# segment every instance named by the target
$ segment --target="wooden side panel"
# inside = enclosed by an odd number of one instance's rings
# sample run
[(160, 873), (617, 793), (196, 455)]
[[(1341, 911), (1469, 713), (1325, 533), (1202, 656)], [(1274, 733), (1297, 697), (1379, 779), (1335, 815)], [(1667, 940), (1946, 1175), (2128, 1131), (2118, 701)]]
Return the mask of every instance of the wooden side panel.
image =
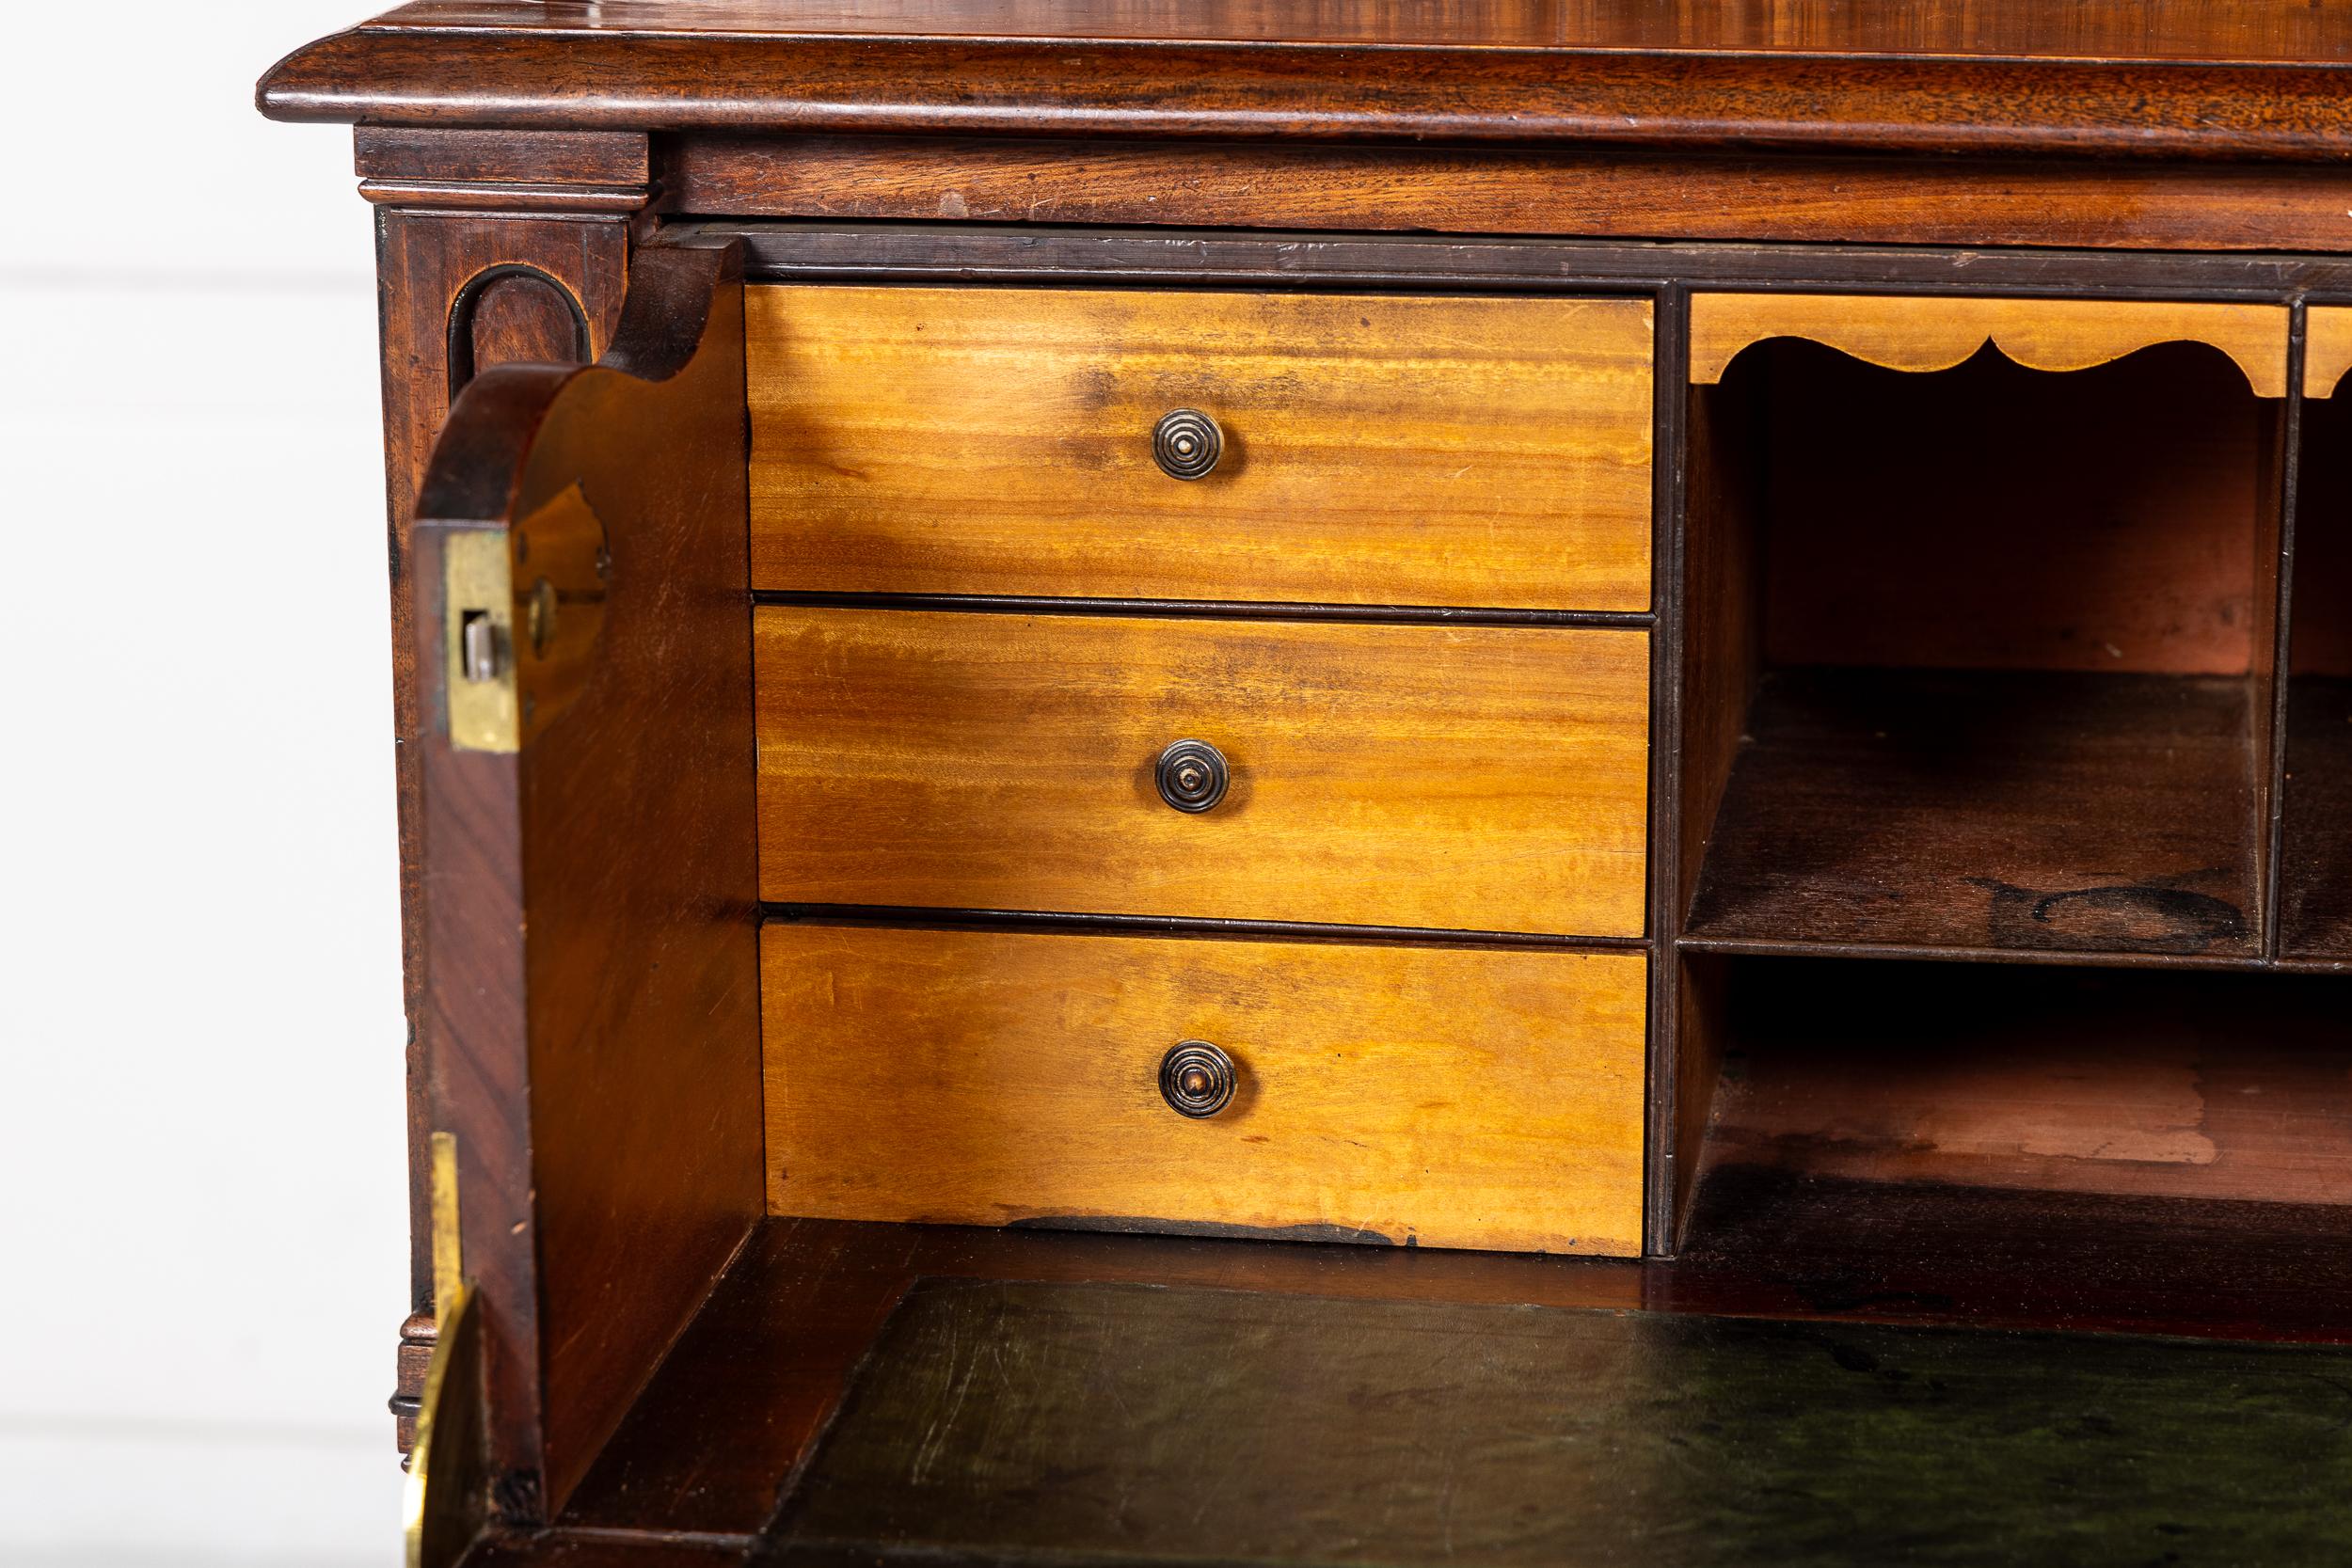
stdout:
[(627, 319), (602, 367), (585, 372), (512, 366), (481, 373), (457, 403), (419, 500), (420, 671), (428, 692), (443, 690), (438, 567), (446, 539), (462, 531), (504, 531), (575, 486), (602, 526), (609, 558), (599, 630), (578, 694), (516, 752), (456, 751), (437, 723), (424, 742), (425, 883), (432, 941), (426, 982), (436, 1124), (458, 1134), (467, 1262), (489, 1316), (492, 1435), (505, 1518), (532, 1523), (558, 1507), (760, 1212), (755, 886), (739, 276), (733, 253), (648, 250), (639, 260)]
[(1673, 1217), (1668, 1235), (1654, 1244), (1657, 1251), (1679, 1252), (1697, 1190), (1729, 1042), (1724, 1009), (1724, 978), (1722, 960), (1709, 954), (1679, 952), (1660, 958), (1675, 965), (1676, 1010), (1677, 1096), (1672, 1125), (1675, 1143)]
[[(2352, 678), (2352, 396), (2304, 404), (2300, 433), (2292, 611), (2293, 673)], [(2314, 328), (2322, 311), (2310, 311)]]
[(1682, 804), (1677, 924), (1687, 915), (1717, 814), (1736, 759), (1762, 664), (1762, 537), (1758, 526), (1768, 458), (1759, 446), (1767, 416), (1761, 378), (1744, 378), (1738, 385), (1693, 390), (1687, 410), (1687, 490), (1682, 601)]
[[(453, 321), (469, 286), (503, 268), (524, 267), (559, 282), (574, 298), (588, 327), (588, 358), (605, 351), (618, 321), (628, 271), (628, 235), (620, 218), (489, 216), (381, 207), (376, 213), (388, 500), (387, 535), (392, 629), (392, 710), (401, 832), (405, 985), (410, 1033), (411, 1307), (431, 1311), (430, 1226), (424, 1181), (429, 1034), (422, 1022), (428, 932), (423, 908), (424, 850), (419, 797), (422, 713), (418, 689), (411, 530), (414, 498), (457, 384), (497, 364), (545, 357), (565, 362), (580, 357), (575, 347), (550, 356), (546, 350), (568, 335), (513, 329), (516, 323), (454, 340), (472, 354), (469, 376), (452, 376)], [(413, 133), (422, 158), (437, 147), (433, 133)], [(421, 1388), (421, 1370), (401, 1386), (409, 1397)]]
[[(1643, 934), (1646, 828), (1647, 633), (1639, 630), (1259, 623), (766, 607), (757, 612), (762, 891), (771, 901), (1295, 921), (1627, 937)], [(1226, 756), (1232, 781), (1223, 802), (1199, 815), (1172, 810), (1156, 792), (1154, 763), (1177, 739), (1205, 740)]]
[[(1686, 486), (1682, 547), (1679, 799), (1675, 906), (1664, 918), (1677, 937), (1689, 913), (1747, 721), (1761, 665), (1761, 538), (1757, 526), (1766, 460), (1761, 445), (1767, 392), (1760, 376), (1742, 375), (1729, 385), (1689, 388), (1686, 396)], [(1658, 958), (1672, 990), (1673, 1104), (1652, 1159), (1667, 1162), (1671, 1187), (1666, 1218), (1651, 1244), (1661, 1252), (1675, 1252), (1699, 1172), (1701, 1148), (1720, 1074), (1724, 1041), (1714, 975), (1706, 958), (1662, 950)]]
[[(2280, 940), (2288, 955), (2339, 963), (2352, 962), (2352, 394), (2303, 404), (2292, 589), (2292, 645), (2280, 895)], [(2308, 352), (2318, 353), (2316, 337), (2323, 313), (2352, 323), (2352, 310), (2312, 310)]]
[[(771, 1212), (824, 1217), (999, 1224), (1037, 1221), (1136, 1228), (1232, 1227), (1296, 1237), (1516, 1250), (1638, 1253), (1641, 1244), (1645, 957), (771, 925), (762, 937)], [(1155, 1081), (1163, 1053), (1186, 1038), (1220, 1045), (1240, 1070), (1235, 1103), (1213, 1118), (1191, 1120), (1163, 1103)]]
[(1741, 349), (1774, 337), (1803, 338), (1891, 369), (1917, 372), (1949, 369), (1971, 357), (1988, 342), (2019, 364), (2044, 371), (2079, 371), (2160, 342), (2194, 341), (2218, 348), (2239, 365), (2257, 396), (2283, 397), (2286, 389), (2288, 308), (2274, 305), (2058, 299), (1949, 298), (1784, 293), (1697, 293), (1692, 296), (1690, 378), (1695, 384), (1713, 384)]
[(2279, 828), (2285, 769), (2285, 679), (2290, 658), (2281, 632), (2292, 632), (2284, 619), (2287, 594), (2291, 589), (2292, 535), (2289, 528), (2293, 491), (2286, 482), (2291, 451), (2299, 438), (2301, 405), (2280, 401), (2257, 404), (2254, 470), (2250, 480), (2252, 604), (2249, 675), (2251, 729), (2249, 757), (2257, 827), (2255, 907), (2259, 910), (2265, 954), (2277, 954)]
[(2289, 706), (2288, 778), (2285, 788), (2281, 867), (2280, 946), (2287, 957), (2352, 967), (2352, 680), (2298, 673), (2293, 680)]
[[(755, 584), (759, 589), (1324, 602), (1639, 610), (1649, 605), (1652, 308), (1647, 301), (1149, 292), (768, 286), (750, 291)], [(1206, 479), (1179, 481), (1153, 464), (1154, 422), (1184, 406), (1205, 411), (1222, 427), (1226, 453)]]

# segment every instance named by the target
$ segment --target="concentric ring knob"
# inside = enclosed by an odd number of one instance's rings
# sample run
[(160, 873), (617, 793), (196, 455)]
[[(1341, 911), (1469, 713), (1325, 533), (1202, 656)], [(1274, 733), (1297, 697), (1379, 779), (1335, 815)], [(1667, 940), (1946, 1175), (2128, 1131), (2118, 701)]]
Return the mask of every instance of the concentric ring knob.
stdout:
[(1155, 768), (1156, 785), (1163, 800), (1175, 810), (1190, 814), (1204, 813), (1216, 805), (1225, 796), (1230, 783), (1230, 769), (1226, 760), (1216, 747), (1198, 739), (1180, 739), (1163, 750)]
[(1159, 1088), (1168, 1104), (1180, 1115), (1197, 1119), (1213, 1117), (1232, 1102), (1238, 1078), (1232, 1060), (1216, 1045), (1201, 1040), (1184, 1040), (1169, 1050), (1164, 1057), (1159, 1069)]
[(1153, 458), (1160, 468), (1171, 477), (1185, 481), (1201, 480), (1217, 466), (1224, 445), (1220, 428), (1209, 415), (1194, 408), (1177, 408), (1161, 417), (1152, 433)]

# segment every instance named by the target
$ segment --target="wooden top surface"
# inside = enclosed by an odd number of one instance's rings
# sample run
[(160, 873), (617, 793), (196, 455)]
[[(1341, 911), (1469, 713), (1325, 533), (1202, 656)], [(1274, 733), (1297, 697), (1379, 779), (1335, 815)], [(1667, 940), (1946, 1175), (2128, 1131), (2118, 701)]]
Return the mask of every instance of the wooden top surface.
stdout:
[(368, 24), (373, 28), (440, 28), (647, 34), (897, 37), (1643, 51), (2282, 63), (2352, 60), (2352, 7), (2331, 1), (2218, 0), (2209, 5), (2097, 0), (2055, 7), (2046, 0), (1833, 0), (1827, 4), (1768, 0), (1717, 5), (1638, 0), (1375, 0), (1361, 5), (1295, 0), (413, 0)]
[(2328, 0), (2306, 5), (1926, 0), (1831, 4), (1472, 3), (1295, 5), (1258, 0), (616, 0), (596, 5), (494, 0), (421, 0), (289, 55), (260, 85), (260, 106), (274, 118), (411, 124), (1212, 136), (1713, 146), (2322, 159), (2352, 157), (2352, 5)]

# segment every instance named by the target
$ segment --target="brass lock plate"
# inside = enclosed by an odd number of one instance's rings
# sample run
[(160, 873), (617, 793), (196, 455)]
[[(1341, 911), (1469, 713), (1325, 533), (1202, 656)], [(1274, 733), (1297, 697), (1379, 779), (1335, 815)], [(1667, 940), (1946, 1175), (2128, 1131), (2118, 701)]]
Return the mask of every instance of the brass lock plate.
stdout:
[(545, 729), (578, 694), (588, 677), (604, 617), (611, 565), (605, 529), (577, 483), (507, 530), (455, 530), (444, 535), (443, 654), (450, 743), (457, 750), (512, 752)]

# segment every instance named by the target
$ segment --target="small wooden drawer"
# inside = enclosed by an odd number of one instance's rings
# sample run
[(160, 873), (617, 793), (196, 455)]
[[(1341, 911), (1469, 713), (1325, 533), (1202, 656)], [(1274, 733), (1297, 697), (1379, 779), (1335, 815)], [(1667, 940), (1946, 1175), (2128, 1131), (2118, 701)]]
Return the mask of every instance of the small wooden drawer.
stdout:
[[(1646, 300), (763, 285), (747, 291), (754, 582), (770, 590), (1640, 610), (1649, 606), (1653, 325)], [(1173, 478), (1155, 459), (1154, 430), (1180, 409), (1205, 415), (1218, 430), (1216, 464), (1200, 478)], [(1206, 458), (1198, 440), (1175, 460)]]
[[(770, 607), (755, 615), (762, 893), (768, 901), (1149, 915), (1635, 937), (1644, 931), (1649, 634), (1638, 629), (1356, 625)], [(1225, 789), (1208, 809), (1182, 810), (1184, 777), (1163, 780), (1163, 760), (1184, 740), (1214, 751)]]
[[(771, 1213), (851, 1219), (1243, 1231), (1290, 1237), (1511, 1250), (1638, 1253), (1641, 1240), (1645, 959), (1642, 955), (1260, 942), (770, 924), (762, 937), (767, 1149)], [(1169, 1050), (1197, 1040), (1220, 1050), (1234, 1069), (1231, 1102), (1203, 1117), (1179, 1114), (1161, 1091), (1160, 1068)]]

